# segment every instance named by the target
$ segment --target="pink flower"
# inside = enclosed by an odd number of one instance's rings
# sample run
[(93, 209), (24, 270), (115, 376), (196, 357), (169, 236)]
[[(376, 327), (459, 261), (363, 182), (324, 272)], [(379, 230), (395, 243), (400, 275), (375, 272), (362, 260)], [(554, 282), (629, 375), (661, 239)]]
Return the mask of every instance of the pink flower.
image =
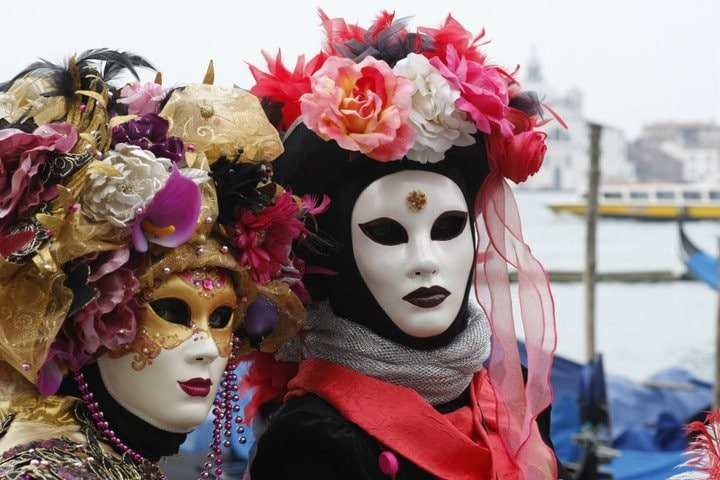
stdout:
[(128, 105), (128, 113), (132, 115), (143, 115), (147, 113), (158, 113), (158, 108), (165, 95), (165, 91), (161, 85), (151, 82), (142, 83), (138, 82), (134, 82), (122, 88), (120, 92), (120, 98), (116, 102)]
[(39, 173), (48, 160), (48, 155), (53, 152), (66, 153), (72, 149), (77, 140), (77, 131), (74, 125), (67, 123), (54, 123), (40, 126), (31, 133), (11, 128), (0, 130), (0, 232), (19, 216), (29, 213), (31, 208), (56, 196), (55, 184), (44, 184), (39, 177)]
[(492, 125), (497, 125), (503, 137), (512, 133), (512, 125), (505, 117), (505, 108), (509, 102), (507, 82), (498, 70), (488, 67), (483, 64), (469, 60), (459, 55), (452, 45), (448, 45), (446, 55), (447, 65), (442, 62), (439, 57), (430, 58), (430, 63), (456, 88), (461, 92), (460, 98), (456, 101), (456, 107), (461, 110), (467, 112), (474, 121), (478, 129), (487, 134), (491, 133)]
[(297, 204), (289, 192), (285, 192), (275, 199), (274, 203), (256, 214), (246, 210), (237, 212), (237, 221), (234, 226), (233, 231), (234, 244), (241, 250), (240, 263), (249, 268), (253, 279), (257, 282), (266, 282), (280, 273), (282, 266), (290, 263), (289, 254), (292, 241), (304, 231), (304, 225), (298, 217), (299, 210)]
[(416, 132), (407, 122), (411, 106), (412, 83), (408, 80), (394, 75), (390, 67), (384, 62), (369, 56), (358, 63), (346, 58), (330, 57), (311, 78), (312, 92), (304, 94), (300, 99), (304, 124), (324, 140), (335, 140), (343, 149), (360, 152), (373, 159), (384, 162), (401, 159), (413, 144)]

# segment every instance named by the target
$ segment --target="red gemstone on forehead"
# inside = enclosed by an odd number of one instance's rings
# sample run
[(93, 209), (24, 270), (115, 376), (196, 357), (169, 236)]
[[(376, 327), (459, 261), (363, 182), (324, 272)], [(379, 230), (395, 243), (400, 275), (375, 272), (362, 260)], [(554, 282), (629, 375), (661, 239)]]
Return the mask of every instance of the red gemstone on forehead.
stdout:
[(214, 283), (212, 279), (210, 278), (205, 278), (202, 283), (203, 288), (206, 290), (212, 290), (214, 287)]

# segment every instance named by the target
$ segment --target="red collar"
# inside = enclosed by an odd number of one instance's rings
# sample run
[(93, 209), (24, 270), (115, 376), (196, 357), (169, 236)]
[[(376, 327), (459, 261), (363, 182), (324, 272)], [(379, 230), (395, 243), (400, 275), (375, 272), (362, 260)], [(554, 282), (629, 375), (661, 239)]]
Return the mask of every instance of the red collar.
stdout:
[[(488, 439), (481, 422), (479, 407), (466, 407), (465, 411), (446, 415), (440, 414), (414, 390), (385, 382), (329, 362), (315, 359), (301, 361), (298, 374), (289, 384), (289, 398), (309, 393), (316, 394), (333, 405), (347, 420), (356, 424), (382, 444), (438, 478), (463, 479), (494, 478), (493, 457), (488, 446)], [(483, 380), (484, 374), (477, 374), (474, 386)], [(473, 406), (477, 405), (476, 396), (473, 391)], [(467, 436), (467, 432), (473, 432), (474, 440)]]

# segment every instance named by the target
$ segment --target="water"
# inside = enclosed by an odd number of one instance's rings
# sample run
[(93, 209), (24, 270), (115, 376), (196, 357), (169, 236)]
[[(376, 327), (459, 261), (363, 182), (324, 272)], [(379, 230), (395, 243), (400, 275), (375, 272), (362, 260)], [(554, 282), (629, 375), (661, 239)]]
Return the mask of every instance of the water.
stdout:
[[(654, 373), (669, 367), (685, 368), (704, 380), (712, 380), (714, 373), (714, 348), (718, 298), (717, 293), (704, 283), (692, 281), (645, 283), (599, 282), (596, 291), (596, 351), (603, 354), (605, 368), (608, 373), (621, 374), (636, 380), (644, 380)], [(678, 274), (685, 272), (677, 228), (674, 222), (655, 223), (630, 220), (600, 219), (597, 226), (597, 272), (636, 271), (668, 271)], [(555, 214), (545, 206), (549, 201), (572, 198), (566, 194), (516, 191), (516, 195), (523, 220), (523, 231), (526, 240), (548, 271), (559, 270), (582, 271), (584, 267), (586, 233), (584, 218), (565, 214)], [(558, 354), (583, 363), (586, 357), (585, 334), (585, 287), (583, 283), (555, 283), (553, 287), (558, 327)], [(696, 244), (708, 252), (718, 252), (719, 221), (704, 221), (685, 224), (685, 230)]]

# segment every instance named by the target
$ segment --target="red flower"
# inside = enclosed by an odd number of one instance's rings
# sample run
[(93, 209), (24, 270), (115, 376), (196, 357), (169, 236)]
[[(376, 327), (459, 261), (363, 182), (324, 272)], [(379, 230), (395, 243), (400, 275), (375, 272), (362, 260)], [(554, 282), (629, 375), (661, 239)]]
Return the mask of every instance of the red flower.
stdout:
[(240, 263), (249, 268), (251, 275), (256, 282), (266, 282), (280, 274), (281, 267), (289, 263), (289, 254), (292, 241), (304, 231), (304, 225), (298, 217), (299, 210), (298, 205), (289, 192), (285, 192), (275, 199), (274, 203), (256, 214), (246, 210), (240, 210), (236, 216), (237, 222), (232, 230), (234, 243), (242, 252), (240, 256)]
[(519, 110), (512, 108), (506, 108), (506, 118), (512, 125), (512, 136), (503, 136), (497, 131), (488, 137), (488, 147), (489, 155), (502, 175), (516, 183), (522, 183), (530, 176), (535, 174), (542, 165), (547, 148), (545, 141), (547, 134), (543, 132), (535, 130), (536, 120)]
[(320, 53), (306, 63), (303, 55), (299, 56), (293, 71), (288, 70), (282, 62), (281, 53), (280, 50), (274, 60), (268, 53), (263, 52), (269, 72), (265, 73), (250, 64), (249, 68), (256, 82), (249, 92), (260, 98), (269, 98), (281, 105), (282, 119), (276, 127), (282, 131), (287, 130), (290, 126), (300, 115), (300, 108), (299, 99), (301, 95), (311, 91), (310, 76), (321, 67), (326, 58), (326, 54)]
[(500, 165), (500, 171), (503, 175), (516, 183), (524, 182), (529, 176), (533, 175), (539, 170), (542, 165), (547, 148), (545, 143), (546, 133), (539, 131), (527, 131), (514, 136), (506, 141), (506, 147), (505, 160)]
[(439, 57), (443, 63), (447, 63), (446, 53), (448, 46), (452, 46), (458, 54), (460, 56), (477, 63), (485, 63), (485, 57), (478, 49), (478, 42), (484, 37), (485, 33), (484, 29), (475, 37), (450, 15), (448, 15), (443, 25), (438, 29), (426, 27), (417, 27), (418, 33), (426, 34), (433, 39), (433, 44), (436, 50), (431, 53), (427, 52), (423, 53), (429, 58), (434, 57)]

